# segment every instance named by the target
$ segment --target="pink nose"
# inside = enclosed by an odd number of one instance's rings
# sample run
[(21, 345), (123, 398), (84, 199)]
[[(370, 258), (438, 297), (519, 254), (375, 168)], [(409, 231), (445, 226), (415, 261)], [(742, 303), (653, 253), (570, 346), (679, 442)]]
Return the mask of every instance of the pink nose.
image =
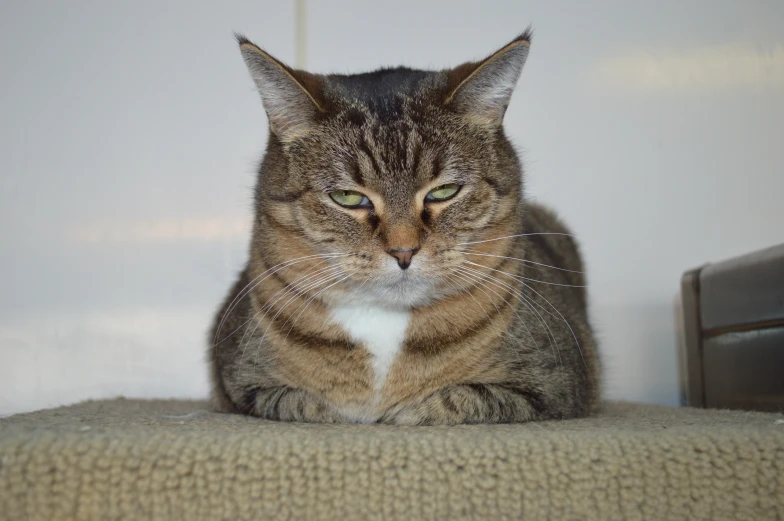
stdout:
[(402, 249), (388, 250), (388, 253), (397, 259), (397, 262), (400, 268), (405, 270), (410, 266), (412, 257), (416, 254), (419, 248), (408, 248)]

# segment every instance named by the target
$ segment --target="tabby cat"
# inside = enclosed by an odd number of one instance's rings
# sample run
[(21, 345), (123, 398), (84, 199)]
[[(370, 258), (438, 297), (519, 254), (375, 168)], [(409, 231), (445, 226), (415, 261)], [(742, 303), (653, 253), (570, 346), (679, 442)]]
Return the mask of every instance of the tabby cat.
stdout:
[(440, 72), (391, 67), (356, 75), (317, 75), (289, 67), (239, 35), (241, 53), (263, 101), (271, 131), (255, 189), (255, 215), (248, 262), (215, 318), (209, 356), (214, 385), (213, 396), (219, 409), (273, 420), (334, 423), (345, 422), (421, 425), (473, 423), (505, 423), (584, 416), (595, 410), (599, 400), (599, 361), (587, 314), (582, 264), (575, 241), (554, 213), (524, 198), (521, 164), (503, 129), (502, 119), (529, 51), (531, 36), (528, 30), (489, 57)]

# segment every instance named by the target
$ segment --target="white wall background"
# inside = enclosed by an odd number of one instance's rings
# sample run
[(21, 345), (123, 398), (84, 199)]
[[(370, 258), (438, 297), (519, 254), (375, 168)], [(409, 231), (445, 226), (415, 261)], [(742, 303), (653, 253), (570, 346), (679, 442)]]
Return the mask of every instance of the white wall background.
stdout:
[[(203, 397), (208, 392), (203, 353), (212, 312), (245, 259), (254, 168), (266, 138), (265, 115), (230, 34), (240, 30), (283, 60), (295, 61), (295, 11), (293, 2), (21, 2), (0, 2), (0, 414), (122, 394), (143, 397)], [(682, 272), (694, 266), (784, 241), (784, 2), (664, 1), (635, 6), (623, 1), (505, 2), (426, 1), (366, 2), (311, 0), (306, 10), (307, 66), (316, 72), (359, 71), (392, 64), (441, 67), (484, 56), (532, 23), (537, 31), (532, 52), (506, 119), (508, 132), (524, 153), (530, 194), (558, 209), (581, 238), (587, 262), (594, 317), (607, 369), (606, 396), (675, 405), (678, 399), (673, 302)]]

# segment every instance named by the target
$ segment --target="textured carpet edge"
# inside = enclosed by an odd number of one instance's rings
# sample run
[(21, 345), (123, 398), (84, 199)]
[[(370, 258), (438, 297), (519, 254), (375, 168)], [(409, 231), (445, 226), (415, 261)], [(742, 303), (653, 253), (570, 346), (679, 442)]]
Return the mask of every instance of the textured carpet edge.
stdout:
[[(618, 405), (608, 412), (606, 432), (595, 419), (541, 425), (411, 429), (291, 425), (203, 412), (204, 402), (143, 402), (131, 401), (93, 402), (0, 420), (0, 519), (345, 519), (455, 519), (470, 518), (649, 519), (784, 519), (784, 427), (777, 423), (781, 415), (662, 409), (650, 406)], [(634, 411), (640, 414), (625, 420), (642, 422), (637, 430), (611, 428)], [(675, 424), (666, 425), (666, 414), (675, 414)], [(717, 418), (710, 428), (704, 422)]]

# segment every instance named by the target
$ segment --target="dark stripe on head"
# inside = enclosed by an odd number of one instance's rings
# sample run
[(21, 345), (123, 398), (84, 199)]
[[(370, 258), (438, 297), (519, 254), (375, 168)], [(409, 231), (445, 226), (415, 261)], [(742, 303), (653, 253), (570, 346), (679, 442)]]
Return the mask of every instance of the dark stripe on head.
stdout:
[(376, 117), (381, 123), (388, 124), (400, 119), (403, 115), (404, 109), (403, 99), (399, 96), (394, 95), (392, 96), (381, 96), (368, 100), (368, 108)]
[(410, 169), (412, 175), (416, 175), (419, 168), (422, 151), (421, 143), (418, 140), (414, 145), (412, 151), (412, 156), (410, 162), (411, 164)]
[(371, 163), (372, 167), (377, 175), (381, 173), (382, 171), (367, 143), (364, 139), (360, 144), (360, 150), (367, 156)]
[(360, 186), (364, 186), (364, 179), (361, 172), (361, 169), (358, 164), (352, 163), (349, 167), (349, 172), (351, 176), (355, 183), (356, 183)]
[(441, 161), (440, 157), (436, 156), (433, 161), (431, 174), (429, 179), (433, 180), (437, 178), (441, 174), (443, 167), (442, 161)]

